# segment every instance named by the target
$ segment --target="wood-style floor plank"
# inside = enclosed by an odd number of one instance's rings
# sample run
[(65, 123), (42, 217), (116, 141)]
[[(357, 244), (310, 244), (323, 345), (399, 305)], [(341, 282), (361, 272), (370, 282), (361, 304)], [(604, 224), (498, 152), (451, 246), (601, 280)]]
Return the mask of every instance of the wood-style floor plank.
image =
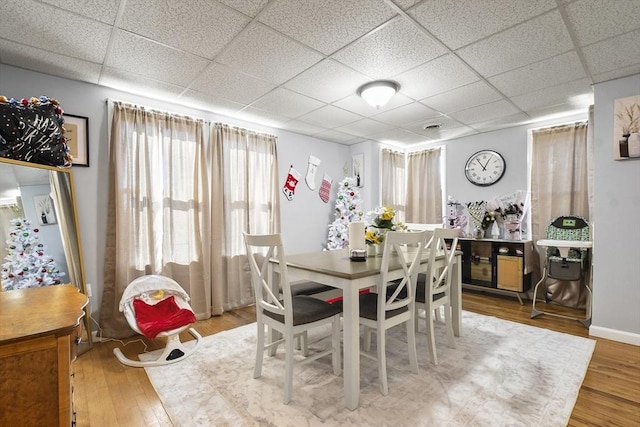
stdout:
[[(100, 342), (94, 348), (78, 357), (71, 368), (75, 372), (74, 387), (78, 426), (105, 427), (165, 427), (173, 425), (149, 381), (144, 369), (127, 367), (120, 364), (112, 353), (114, 347), (123, 347), (119, 342)], [(599, 426), (640, 426), (640, 347), (597, 338), (597, 344), (569, 423), (570, 427)], [(577, 321), (542, 315), (535, 319), (530, 319), (531, 305), (529, 300), (521, 307), (516, 298), (466, 290), (463, 294), (463, 306), (465, 310), (588, 338), (588, 331)], [(253, 307), (245, 307), (199, 322), (194, 326), (202, 335), (206, 336), (254, 322), (256, 313)], [(123, 351), (127, 357), (134, 358), (144, 350), (144, 345), (139, 341), (126, 345)], [(162, 347), (162, 343), (145, 341), (148, 351)], [(191, 340), (192, 336), (187, 331), (180, 336), (183, 341)]]

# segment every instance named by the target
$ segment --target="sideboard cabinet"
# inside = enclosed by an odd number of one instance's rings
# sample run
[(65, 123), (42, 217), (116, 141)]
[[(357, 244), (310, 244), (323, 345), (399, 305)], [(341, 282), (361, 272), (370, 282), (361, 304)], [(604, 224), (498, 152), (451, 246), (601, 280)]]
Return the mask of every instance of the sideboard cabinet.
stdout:
[(3, 402), (0, 408), (0, 426), (71, 426), (73, 422), (71, 364), (76, 357), (84, 308), (88, 301), (87, 297), (70, 284), (0, 292), (0, 393)]
[(531, 278), (533, 259), (533, 245), (531, 240), (519, 241), (496, 239), (473, 239), (461, 238), (459, 241), (460, 249), (463, 253), (462, 276), (463, 285), (470, 287), (477, 287), (487, 290), (491, 289), (515, 293), (521, 303), (520, 294), (528, 291), (531, 287)]

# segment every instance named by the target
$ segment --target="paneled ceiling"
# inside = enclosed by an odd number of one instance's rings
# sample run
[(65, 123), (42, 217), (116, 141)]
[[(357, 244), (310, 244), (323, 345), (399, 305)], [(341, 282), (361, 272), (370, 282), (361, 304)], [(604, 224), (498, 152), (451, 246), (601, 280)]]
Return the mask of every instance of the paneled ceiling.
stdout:
[[(592, 84), (640, 72), (640, 0), (176, 0), (2, 0), (0, 7), (0, 63), (166, 100), (261, 124), (348, 145), (368, 140), (409, 147), (498, 129), (585, 110), (593, 101)], [(386, 106), (378, 110), (365, 103), (356, 93), (359, 86), (375, 79), (395, 80), (402, 88)], [(3, 94), (15, 98), (42, 94)], [(440, 125), (440, 129), (424, 129), (430, 125)]]

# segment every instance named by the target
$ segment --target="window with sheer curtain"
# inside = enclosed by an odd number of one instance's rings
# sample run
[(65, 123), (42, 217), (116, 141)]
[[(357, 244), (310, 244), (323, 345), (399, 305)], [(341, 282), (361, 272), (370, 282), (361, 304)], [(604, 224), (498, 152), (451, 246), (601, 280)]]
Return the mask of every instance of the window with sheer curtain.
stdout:
[[(578, 215), (589, 221), (590, 205), (590, 177), (592, 173), (590, 162), (591, 143), (587, 123), (577, 123), (536, 130), (532, 131), (531, 149), (531, 194), (532, 240), (545, 239), (547, 226), (555, 217), (563, 215)], [(584, 288), (578, 283), (561, 284), (557, 281), (549, 280), (547, 290), (551, 295), (551, 299), (558, 302), (562, 300), (565, 305), (584, 306), (585, 297)], [(545, 257), (543, 248), (537, 247), (536, 260), (538, 276), (540, 276)]]
[(381, 157), (382, 173), (382, 204), (393, 206), (396, 211), (400, 221), (416, 223), (442, 223), (443, 188), (441, 177), (442, 148), (436, 148), (407, 154), (383, 148)]
[(443, 188), (441, 176), (442, 147), (410, 153), (407, 156), (407, 174), (406, 221), (414, 223), (442, 223), (443, 219), (442, 207), (443, 203)]
[(279, 201), (277, 187), (276, 137), (220, 124), (211, 125), (211, 133), (206, 139), (204, 130), (208, 125), (203, 120), (150, 110), (114, 101), (110, 148), (110, 188), (104, 289), (100, 323), (105, 336), (118, 338), (131, 335), (131, 330), (118, 308), (119, 300), (126, 286), (135, 278), (147, 274), (160, 274), (175, 279), (191, 297), (190, 304), (199, 319), (254, 302), (246, 260), (242, 232), (267, 233), (279, 231)]
[(381, 163), (382, 174), (381, 187), (381, 202), (383, 206), (392, 206), (396, 212), (396, 221), (405, 222), (406, 172), (405, 155), (404, 153), (388, 149), (383, 149), (381, 155), (382, 160)]

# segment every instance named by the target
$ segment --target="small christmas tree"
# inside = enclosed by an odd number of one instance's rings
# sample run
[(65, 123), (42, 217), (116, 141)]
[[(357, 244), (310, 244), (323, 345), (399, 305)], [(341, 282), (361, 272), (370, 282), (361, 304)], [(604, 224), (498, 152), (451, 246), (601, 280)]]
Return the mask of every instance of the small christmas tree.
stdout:
[(8, 240), (6, 239), (8, 255), (4, 258), (8, 261), (2, 264), (1, 279), (3, 291), (18, 289), (40, 287), (61, 284), (60, 278), (64, 273), (59, 272), (55, 261), (45, 253), (46, 248), (39, 240), (37, 235), (38, 229), (31, 229), (31, 222), (23, 217), (10, 220), (11, 227)]
[(340, 249), (348, 246), (348, 224), (352, 222), (362, 222), (364, 214), (361, 208), (361, 201), (359, 192), (356, 189), (356, 179), (352, 177), (348, 177), (339, 182), (338, 193), (336, 200), (335, 215), (336, 219), (329, 225), (328, 240), (327, 248), (330, 250)]

